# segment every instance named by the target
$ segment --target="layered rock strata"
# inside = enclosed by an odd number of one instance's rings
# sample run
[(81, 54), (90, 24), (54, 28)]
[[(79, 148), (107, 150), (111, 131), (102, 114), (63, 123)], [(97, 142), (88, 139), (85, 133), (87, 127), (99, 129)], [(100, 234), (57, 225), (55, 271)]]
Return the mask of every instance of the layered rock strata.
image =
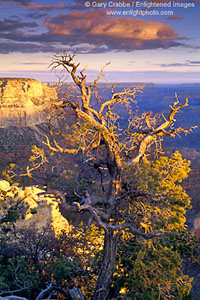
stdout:
[(57, 99), (57, 93), (55, 88), (49, 87), (45, 84), (43, 84), (37, 80), (33, 79), (23, 78), (0, 78), (0, 127), (4, 128), (9, 126), (24, 127), (31, 126), (45, 122), (47, 120), (49, 108), (51, 103)]

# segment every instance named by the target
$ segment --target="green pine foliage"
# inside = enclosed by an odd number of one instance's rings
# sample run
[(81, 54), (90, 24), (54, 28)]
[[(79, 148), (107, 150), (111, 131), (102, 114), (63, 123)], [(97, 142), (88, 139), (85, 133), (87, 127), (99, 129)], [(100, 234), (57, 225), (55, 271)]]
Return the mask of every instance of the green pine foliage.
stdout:
[(119, 246), (117, 269), (114, 277), (113, 286), (114, 290), (125, 294), (134, 300), (141, 300), (164, 299), (162, 300), (172, 299), (181, 300), (192, 299), (190, 294), (192, 278), (182, 273), (182, 261), (178, 252), (174, 250), (172, 246), (165, 246), (158, 241), (153, 243), (143, 242), (135, 240), (135, 241), (130, 240), (123, 243)]

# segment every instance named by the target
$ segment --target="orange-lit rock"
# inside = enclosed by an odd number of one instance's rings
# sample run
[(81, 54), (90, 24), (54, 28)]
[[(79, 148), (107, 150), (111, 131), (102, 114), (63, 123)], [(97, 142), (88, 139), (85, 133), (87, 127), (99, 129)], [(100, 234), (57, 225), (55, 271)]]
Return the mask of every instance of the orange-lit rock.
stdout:
[(38, 80), (25, 78), (0, 78), (0, 127), (7, 127), (12, 126), (23, 127), (36, 125), (46, 121), (48, 116), (48, 109), (50, 104), (57, 99), (57, 93), (55, 89), (39, 82)]

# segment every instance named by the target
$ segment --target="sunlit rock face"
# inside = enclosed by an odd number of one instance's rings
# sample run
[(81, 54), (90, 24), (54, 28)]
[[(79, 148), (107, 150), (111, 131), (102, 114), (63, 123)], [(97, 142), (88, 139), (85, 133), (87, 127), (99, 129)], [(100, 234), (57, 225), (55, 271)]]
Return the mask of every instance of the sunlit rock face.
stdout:
[(6, 180), (0, 180), (0, 219), (4, 218), (5, 211), (4, 207), (2, 203), (5, 196), (7, 200), (7, 207), (9, 208), (14, 202), (23, 200), (24, 207), (25, 211), (25, 219), (19, 219), (16, 223), (16, 228), (21, 229), (35, 229), (39, 231), (44, 228), (51, 227), (57, 237), (63, 232), (68, 233), (70, 229), (70, 226), (68, 222), (61, 214), (59, 210), (59, 204), (49, 195), (44, 193), (44, 191), (34, 186), (27, 187), (23, 188), (10, 185)]
[(42, 123), (46, 121), (48, 116), (48, 110), (51, 102), (57, 100), (57, 93), (55, 89), (39, 82), (38, 80), (25, 78), (0, 78), (0, 127), (6, 127), (13, 126), (22, 127), (31, 126)]

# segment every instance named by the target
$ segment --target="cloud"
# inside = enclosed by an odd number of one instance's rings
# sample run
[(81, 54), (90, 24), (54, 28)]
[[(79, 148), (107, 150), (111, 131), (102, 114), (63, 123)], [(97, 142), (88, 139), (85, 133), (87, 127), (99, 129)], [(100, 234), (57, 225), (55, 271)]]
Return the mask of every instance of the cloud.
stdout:
[(80, 12), (76, 12), (69, 14), (61, 14), (56, 17), (50, 17), (44, 22), (44, 26), (48, 28), (49, 34), (55, 37), (65, 37), (65, 40), (73, 45), (81, 43), (88, 43), (99, 47), (104, 45), (107, 46), (107, 50), (123, 50), (130, 51), (138, 49), (144, 49), (167, 48), (177, 46), (181, 44), (178, 40), (183, 39), (169, 25), (164, 23), (147, 21), (139, 19), (127, 18), (110, 18), (105, 15), (103, 11), (94, 10), (87, 13)]
[(184, 67), (190, 65), (187, 63), (171, 63), (167, 64), (160, 64), (161, 67)]
[(17, 29), (21, 28), (25, 28), (29, 27), (33, 28), (38, 27), (38, 24), (35, 22), (21, 22), (17, 20), (5, 19), (4, 21), (0, 21), (0, 31), (1, 33), (6, 32), (16, 32)]
[(19, 5), (23, 6), (27, 6), (31, 3), (30, 2), (29, 0), (6, 0), (6, 2), (5, 4), (5, 0), (0, 0), (0, 5), (2, 3), (4, 5), (11, 2), (16, 4)]
[(192, 61), (188, 60), (188, 63), (193, 64), (200, 65), (200, 61)]
[(49, 16), (48, 15), (48, 13), (44, 12), (45, 13), (41, 13), (37, 11), (33, 11), (35, 12), (28, 13), (26, 16), (32, 19), (37, 19), (45, 17)]
[(59, 49), (60, 51), (60, 48), (53, 45), (48, 45), (42, 44), (38, 45), (38, 43), (24, 42), (6, 41), (4, 41), (4, 42), (0, 44), (0, 53), (5, 54), (11, 53), (14, 52), (29, 53), (48, 52), (54, 52), (52, 53), (58, 52)]
[[(24, 42), (29, 43), (34, 43), (33, 52), (40, 51), (44, 52), (51, 51), (63, 51), (58, 49), (58, 44), (63, 49), (78, 48), (80, 53), (103, 53), (114, 50), (119, 51), (129, 51), (149, 49), (154, 49), (176, 47), (183, 45), (183, 37), (179, 36), (177, 32), (168, 24), (160, 22), (155, 22), (133, 18), (129, 18), (111, 17), (107, 16), (103, 10), (95, 9), (88, 12), (76, 12), (65, 14), (60, 14), (57, 16), (47, 16), (41, 27), (35, 22), (28, 22), (8, 19), (0, 22), (0, 26), (1, 38), (8, 40), (13, 43), (17, 42), (17, 48), (13, 47), (13, 52), (17, 51), (22, 52), (31, 52), (31, 48), (22, 46)], [(35, 19), (41, 17), (45, 17), (46, 11), (61, 4), (51, 5), (36, 5), (35, 2), (29, 2), (28, 11), (31, 6), (35, 7), (28, 16)], [(6, 48), (1, 42), (0, 47), (0, 52), (5, 50)], [(12, 51), (10, 43), (7, 51)], [(17, 0), (21, 3), (27, 3), (21, 0)], [(21, 41), (22, 45), (21, 50), (19, 45)], [(29, 30), (33, 28), (33, 33)]]
[[(6, 0), (6, 4), (11, 3), (11, 2), (15, 4), (23, 7), (28, 10), (48, 11), (57, 9), (61, 9), (65, 7), (65, 5), (64, 3), (56, 4), (50, 4), (44, 5), (38, 4), (34, 1), (26, 0)], [(5, 0), (0, 0), (0, 4), (2, 3), (4, 6), (5, 4)]]
[(61, 9), (65, 7), (65, 6), (64, 2), (62, 5), (61, 3), (59, 4), (43, 5), (38, 5), (34, 2), (30, 2), (27, 6), (26, 4), (26, 9), (31, 10), (44, 11), (48, 11), (57, 9)]
[(164, 64), (160, 64), (160, 66), (165, 68), (166, 67), (200, 67), (200, 61), (192, 61), (188, 60), (182, 63), (174, 63)]
[(44, 65), (48, 66), (48, 63), (36, 62), (23, 62), (21, 63), (17, 62), (13, 62), (13, 64), (22, 65)]
[(170, 20), (178, 21), (183, 19), (183, 17), (174, 15), (175, 16), (171, 16), (167, 19)]

